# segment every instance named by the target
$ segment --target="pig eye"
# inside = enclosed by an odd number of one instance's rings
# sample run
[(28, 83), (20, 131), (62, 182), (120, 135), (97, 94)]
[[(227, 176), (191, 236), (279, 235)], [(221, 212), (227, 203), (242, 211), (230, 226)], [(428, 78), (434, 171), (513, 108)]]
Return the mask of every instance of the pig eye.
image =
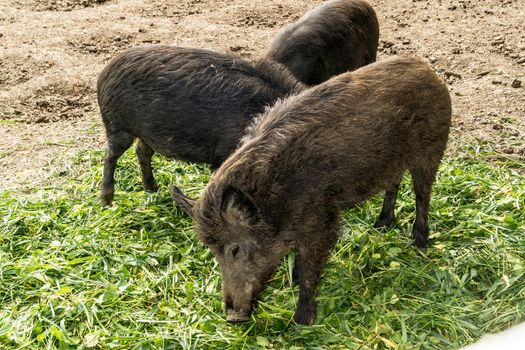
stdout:
[(239, 248), (240, 249), (239, 245), (235, 244), (230, 248), (230, 251), (231, 255), (234, 259), (236, 257), (239, 252)]

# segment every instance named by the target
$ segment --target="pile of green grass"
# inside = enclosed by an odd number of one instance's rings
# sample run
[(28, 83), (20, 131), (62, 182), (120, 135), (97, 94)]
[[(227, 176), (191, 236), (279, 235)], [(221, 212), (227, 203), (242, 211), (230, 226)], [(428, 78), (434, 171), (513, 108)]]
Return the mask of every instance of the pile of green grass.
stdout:
[(377, 231), (372, 226), (382, 204), (379, 197), (345, 213), (342, 235), (326, 267), (318, 292), (318, 318), (315, 326), (297, 326), (292, 322), (298, 291), (290, 282), (293, 256), (287, 258), (263, 294), (251, 322), (239, 326), (225, 323), (221, 301), (220, 274), (217, 264), (208, 250), (196, 241), (190, 220), (174, 207), (168, 193), (168, 185), (175, 180), (185, 192), (196, 197), (207, 181), (210, 172), (206, 168), (155, 158), (156, 177), (161, 186), (159, 193), (149, 194), (141, 190), (138, 166), (131, 151), (123, 157), (117, 172), (117, 193), (113, 207), (102, 208), (98, 197), (102, 158), (102, 152), (81, 153), (70, 173), (60, 175), (73, 179), (64, 186), (32, 189), (23, 194), (9, 191), (0, 193), (0, 349), (189, 349), (222, 348), (241, 349), (453, 349), (474, 341), (486, 333), (501, 330), (525, 319), (525, 163), (518, 161), (489, 161), (472, 151), (470, 157), (450, 158), (444, 161), (434, 191), (431, 213), (431, 242), (424, 254), (411, 247), (410, 231), (414, 216), (414, 201), (408, 177), (404, 180), (396, 209), (397, 223), (389, 230)]

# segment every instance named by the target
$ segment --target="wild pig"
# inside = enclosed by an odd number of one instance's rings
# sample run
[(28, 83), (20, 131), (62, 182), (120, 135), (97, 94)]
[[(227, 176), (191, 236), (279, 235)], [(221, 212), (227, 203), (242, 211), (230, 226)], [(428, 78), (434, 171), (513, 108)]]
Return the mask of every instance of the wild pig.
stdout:
[(298, 306), (293, 319), (299, 324), (313, 324), (316, 313), (315, 292), (322, 268), (338, 236), (341, 211), (382, 191), (387, 192), (377, 226), (390, 224), (394, 218), (394, 206), (402, 175), (407, 168), (411, 175), (416, 199), (416, 216), (412, 232), (415, 245), (422, 248), (426, 246), (429, 232), (427, 221), (431, 189), (438, 167), (446, 146), (451, 120), (451, 101), (446, 86), (427, 64), (411, 57), (394, 57), (338, 76), (320, 85), (278, 102), (257, 118), (237, 149), (212, 176), (200, 198), (195, 202), (174, 190), (172, 195), (194, 219), (198, 238), (208, 246), (218, 261), (221, 270), (223, 294), (228, 321), (239, 322), (248, 320), (259, 293), (290, 249), (296, 250), (296, 272), (300, 289)]
[(374, 10), (368, 3), (362, 0), (331, 0), (309, 11), (297, 21), (286, 26), (277, 34), (266, 54), (267, 57), (283, 64), (303, 83), (309, 85), (314, 85), (328, 80), (331, 76), (355, 69), (375, 61), (379, 37), (379, 24)]
[(118, 158), (138, 139), (136, 150), (142, 173), (143, 188), (154, 192), (156, 187), (151, 166), (152, 155), (156, 152), (168, 157), (194, 162), (208, 163), (215, 168), (234, 150), (253, 116), (278, 99), (305, 88), (281, 64), (265, 59), (252, 63), (239, 58), (204, 50), (161, 45), (149, 45), (128, 49), (111, 61), (100, 74), (97, 85), (98, 101), (107, 137), (107, 145), (102, 184), (102, 204), (111, 204), (114, 194), (114, 172)]

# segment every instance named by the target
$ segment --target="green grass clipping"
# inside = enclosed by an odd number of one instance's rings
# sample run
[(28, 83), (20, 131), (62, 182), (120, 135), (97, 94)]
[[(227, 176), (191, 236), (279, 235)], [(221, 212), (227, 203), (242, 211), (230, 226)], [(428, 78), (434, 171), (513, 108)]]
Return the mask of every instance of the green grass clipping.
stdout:
[(209, 178), (209, 168), (160, 158), (154, 158), (155, 175), (160, 187), (157, 193), (145, 193), (141, 189), (139, 167), (131, 150), (118, 163), (114, 206), (102, 208), (99, 197), (103, 152), (81, 152), (71, 169), (58, 175), (70, 179), (62, 186), (0, 192), (0, 349), (389, 349), (457, 349), (480, 338), (484, 334), (501, 330), (525, 320), (525, 163), (519, 159), (493, 160), (473, 151), (467, 156), (446, 158), (442, 163), (433, 192), (429, 221), (431, 232), (429, 247), (423, 254), (412, 246), (410, 235), (414, 214), (414, 200), (409, 177), (404, 179), (396, 207), (396, 223), (389, 230), (377, 230), (372, 227), (381, 206), (381, 195), (344, 213), (341, 237), (326, 266), (318, 290), (318, 314), (315, 326), (297, 326), (292, 319), (299, 291), (291, 283), (292, 255), (288, 256), (264, 292), (250, 322), (240, 325), (227, 324), (222, 307), (220, 270), (212, 255), (195, 238), (192, 222), (173, 205), (169, 193), (169, 185), (175, 181), (185, 193), (197, 197)]

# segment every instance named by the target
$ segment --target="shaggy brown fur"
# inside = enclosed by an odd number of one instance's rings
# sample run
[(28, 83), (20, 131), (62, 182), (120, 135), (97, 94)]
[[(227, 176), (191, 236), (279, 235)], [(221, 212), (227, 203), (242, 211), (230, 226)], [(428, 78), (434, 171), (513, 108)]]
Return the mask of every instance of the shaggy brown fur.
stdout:
[(291, 249), (296, 249), (296, 273), (300, 287), (299, 301), (295, 316), (297, 323), (310, 324), (314, 322), (316, 310), (315, 291), (322, 268), (338, 236), (340, 211), (382, 191), (386, 191), (385, 201), (377, 226), (391, 224), (398, 187), (405, 169), (411, 172), (416, 198), (416, 218), (413, 228), (413, 237), (418, 247), (425, 247), (428, 236), (427, 216), (431, 187), (445, 149), (450, 127), (451, 103), (447, 88), (427, 64), (410, 57), (395, 57), (341, 75), (299, 94), (280, 101), (256, 120), (239, 147), (214, 174), (197, 203), (184, 202), (195, 219), (198, 238), (209, 247), (218, 260), (222, 271), (224, 298), (229, 321), (248, 320), (255, 301), (265, 282), (274, 272), (284, 255)]
[(114, 174), (118, 158), (132, 145), (134, 139), (139, 139), (136, 150), (142, 173), (144, 190), (156, 191), (157, 187), (153, 175), (151, 160), (155, 152), (168, 157), (194, 162), (205, 162), (216, 168), (236, 148), (247, 127), (257, 113), (264, 111), (265, 106), (273, 104), (277, 99), (302, 90), (304, 86), (281, 64), (265, 59), (252, 63), (239, 58), (213, 52), (208, 50), (161, 45), (146, 45), (128, 49), (120, 54), (109, 63), (100, 74), (97, 86), (98, 99), (107, 138), (107, 145), (102, 184), (102, 200), (104, 204), (111, 204), (114, 193)]

